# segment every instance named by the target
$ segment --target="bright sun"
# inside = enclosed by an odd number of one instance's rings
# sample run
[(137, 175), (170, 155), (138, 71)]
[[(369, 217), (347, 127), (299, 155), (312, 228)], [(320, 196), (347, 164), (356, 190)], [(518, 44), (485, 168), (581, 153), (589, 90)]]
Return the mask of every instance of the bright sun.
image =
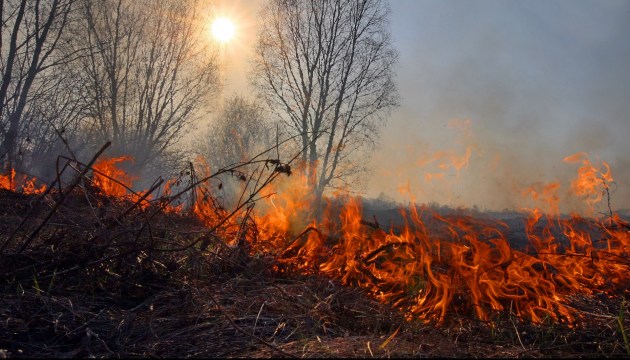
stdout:
[(226, 43), (231, 40), (235, 34), (235, 28), (234, 23), (230, 20), (226, 18), (218, 18), (213, 22), (212, 29), (213, 36), (220, 42)]

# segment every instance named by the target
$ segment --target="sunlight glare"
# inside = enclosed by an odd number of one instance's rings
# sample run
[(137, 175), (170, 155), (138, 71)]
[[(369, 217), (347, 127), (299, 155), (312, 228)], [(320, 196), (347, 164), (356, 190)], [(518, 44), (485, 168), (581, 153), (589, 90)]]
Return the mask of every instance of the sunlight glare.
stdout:
[(230, 41), (234, 37), (235, 33), (235, 28), (234, 23), (230, 20), (226, 18), (218, 18), (213, 22), (212, 29), (213, 36), (220, 42), (224, 43)]

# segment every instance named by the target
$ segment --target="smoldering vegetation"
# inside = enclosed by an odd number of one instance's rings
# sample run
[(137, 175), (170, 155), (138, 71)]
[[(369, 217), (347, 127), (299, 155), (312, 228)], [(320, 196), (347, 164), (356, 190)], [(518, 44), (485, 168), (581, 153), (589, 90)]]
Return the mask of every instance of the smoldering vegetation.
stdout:
[[(387, 303), (376, 301), (370, 288), (347, 284), (324, 273), (299, 271), (303, 264), (288, 251), (299, 235), (289, 234), (280, 250), (266, 245), (265, 226), (247, 215), (234, 223), (226, 210), (199, 188), (197, 194), (172, 192), (152, 198), (126, 190), (124, 196), (108, 195), (105, 179), (119, 185), (119, 180), (75, 162), (73, 167), (64, 167), (72, 181), (61, 179), (39, 195), (0, 189), (1, 260), (0, 351), (6, 357), (117, 357), (121, 356), (318, 357), (324, 356), (373, 357), (409, 356), (556, 357), (624, 356), (628, 348), (623, 335), (628, 326), (628, 307), (622, 299), (602, 293), (588, 296), (575, 294), (564, 300), (584, 315), (571, 324), (549, 318), (538, 324), (509, 310), (492, 312), (489, 320), (479, 321), (464, 306), (466, 299), (453, 299), (457, 311), (438, 322), (417, 319)], [(368, 235), (389, 228), (385, 220), (393, 214), (392, 202), (365, 200), (361, 224)], [(432, 206), (439, 218), (471, 216), (474, 211)], [(324, 242), (333, 248), (344, 241), (331, 232)], [(437, 234), (442, 233), (425, 208), (427, 226)], [(195, 173), (183, 171), (180, 182), (185, 188)], [(393, 249), (371, 253), (380, 263)], [(195, 217), (193, 199), (206, 209)], [(330, 210), (344, 205), (331, 199)]]

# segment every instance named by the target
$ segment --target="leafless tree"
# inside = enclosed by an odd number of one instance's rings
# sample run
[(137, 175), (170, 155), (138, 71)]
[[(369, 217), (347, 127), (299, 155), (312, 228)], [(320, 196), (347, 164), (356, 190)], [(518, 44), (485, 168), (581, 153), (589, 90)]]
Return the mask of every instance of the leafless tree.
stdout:
[(238, 95), (227, 99), (222, 110), (209, 126), (200, 142), (199, 150), (211, 167), (218, 168), (242, 161), (247, 161), (260, 152), (272, 146), (274, 139), (275, 129), (268, 120), (262, 105), (254, 100), (249, 100)]
[(28, 109), (23, 113), (18, 148), (22, 159), (21, 163), (24, 169), (41, 178), (47, 180), (55, 175), (55, 167), (51, 166), (59, 155), (65, 155), (73, 157), (82, 151), (85, 146), (84, 136), (81, 132), (80, 122), (82, 109), (80, 101), (80, 87), (76, 86), (71, 74), (67, 71), (43, 71), (36, 84)]
[(324, 191), (328, 187), (342, 185), (366, 160), (364, 151), (374, 144), (380, 126), (387, 117), (391, 109), (397, 105), (398, 96), (394, 78), (394, 68), (397, 61), (397, 53), (393, 47), (388, 28), (389, 7), (385, 0), (272, 0), (263, 8), (261, 17), (265, 19), (259, 34), (254, 64), (253, 81), (262, 96), (289, 130), (294, 134), (300, 134), (300, 146), (305, 149), (302, 159), (307, 166), (308, 177), (316, 196), (316, 204), (318, 208)]
[[(209, 126), (197, 145), (197, 150), (212, 171), (241, 162), (246, 162), (262, 152), (273, 147), (277, 139), (276, 128), (268, 119), (267, 113), (260, 102), (239, 96), (232, 96), (226, 100), (222, 110)], [(224, 199), (228, 203), (241, 193), (244, 184), (236, 178), (228, 173), (220, 178), (222, 184), (221, 188)]]
[(83, 0), (81, 4), (85, 20), (83, 27), (76, 30), (75, 47), (89, 49), (89, 55), (79, 60), (78, 83), (83, 84), (84, 128), (96, 145), (106, 140), (112, 140), (114, 155), (126, 154), (135, 157), (135, 170), (140, 171), (173, 148), (184, 133), (193, 123), (201, 108), (207, 104), (218, 85), (216, 54), (202, 32), (205, 23), (194, 1), (183, 2), (175, 0)]
[(30, 138), (24, 131), (30, 127), (32, 121), (39, 119), (32, 114), (37, 113), (37, 100), (43, 97), (51, 89), (48, 85), (52, 82), (41, 79), (58, 70), (59, 66), (67, 63), (71, 59), (61, 55), (59, 51), (62, 36), (67, 27), (75, 0), (15, 0), (0, 0), (0, 17), (3, 25), (0, 31), (0, 72), (3, 80), (0, 86), (0, 157), (5, 168), (20, 166), (21, 145), (28, 146)]

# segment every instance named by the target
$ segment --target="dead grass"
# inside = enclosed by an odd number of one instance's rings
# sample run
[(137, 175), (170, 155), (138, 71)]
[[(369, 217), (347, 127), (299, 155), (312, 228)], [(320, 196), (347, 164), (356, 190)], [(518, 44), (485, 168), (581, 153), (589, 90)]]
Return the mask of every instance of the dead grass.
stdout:
[(301, 275), (286, 269), (280, 273), (274, 271), (274, 260), (271, 256), (251, 254), (238, 247), (225, 246), (220, 237), (236, 236), (228, 231), (211, 233), (194, 218), (161, 211), (157, 201), (147, 208), (133, 207), (133, 201), (108, 198), (85, 182), (66, 195), (62, 205), (57, 206), (61, 195), (56, 191), (43, 196), (0, 191), (0, 268), (0, 357), (425, 357), (629, 357), (621, 330), (630, 331), (630, 315), (626, 307), (622, 309), (623, 295), (574, 296), (571, 303), (581, 314), (580, 326), (572, 328), (549, 321), (542, 324), (533, 324), (507, 311), (493, 314), (492, 322), (483, 322), (454, 313), (442, 324), (406, 321), (403, 314), (370, 298), (360, 289), (342, 286), (336, 281), (317, 275)]

